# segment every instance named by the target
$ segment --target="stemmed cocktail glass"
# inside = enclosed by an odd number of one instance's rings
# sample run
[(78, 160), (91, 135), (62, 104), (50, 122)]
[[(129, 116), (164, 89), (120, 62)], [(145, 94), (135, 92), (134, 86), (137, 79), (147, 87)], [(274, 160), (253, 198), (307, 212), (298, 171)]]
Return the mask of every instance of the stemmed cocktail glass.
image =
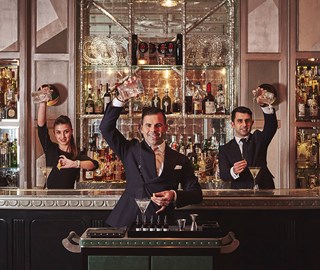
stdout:
[(51, 172), (53, 167), (47, 166), (42, 166), (44, 167), (40, 167), (41, 171), (43, 174), (45, 178), (45, 183), (44, 188), (47, 188), (47, 181), (48, 177)]
[(260, 170), (260, 167), (249, 167), (249, 169), (254, 181), (253, 191), (254, 189), (254, 191), (259, 190), (259, 188), (255, 181), (256, 180), (256, 176), (257, 176)]
[(146, 218), (145, 214), (146, 210), (147, 209), (149, 205), (151, 200), (149, 199), (151, 198), (143, 198), (141, 199), (135, 198), (135, 200), (140, 210), (142, 217), (142, 224), (146, 223)]

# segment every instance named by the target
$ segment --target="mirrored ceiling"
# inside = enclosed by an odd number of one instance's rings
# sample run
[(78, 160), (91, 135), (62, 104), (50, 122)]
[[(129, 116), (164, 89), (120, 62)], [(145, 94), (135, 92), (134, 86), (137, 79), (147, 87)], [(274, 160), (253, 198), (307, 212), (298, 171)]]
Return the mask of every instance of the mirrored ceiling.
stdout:
[[(186, 17), (183, 19), (183, 11), (184, 5), (178, 0), (140, 0), (134, 1), (120, 0), (96, 0), (92, 1), (87, 1), (86, 6), (88, 9), (89, 22), (88, 29), (90, 35), (127, 35), (127, 30), (130, 30), (130, 21), (132, 21), (132, 32), (140, 36), (151, 38), (175, 37), (177, 33), (182, 33), (184, 23), (189, 35), (201, 33), (202, 35), (209, 34), (223, 35), (226, 34), (228, 23), (228, 15), (227, 6), (229, 1), (225, 0), (210, 0), (186, 1)], [(176, 2), (177, 5), (173, 7), (165, 7), (159, 2), (169, 2)]]

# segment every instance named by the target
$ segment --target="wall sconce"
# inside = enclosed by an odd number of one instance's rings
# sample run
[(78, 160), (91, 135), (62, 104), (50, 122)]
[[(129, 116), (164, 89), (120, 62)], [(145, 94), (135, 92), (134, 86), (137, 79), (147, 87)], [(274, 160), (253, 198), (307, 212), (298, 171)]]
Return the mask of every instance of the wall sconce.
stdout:
[(159, 0), (160, 5), (164, 7), (174, 7), (178, 5), (179, 1), (180, 0)]

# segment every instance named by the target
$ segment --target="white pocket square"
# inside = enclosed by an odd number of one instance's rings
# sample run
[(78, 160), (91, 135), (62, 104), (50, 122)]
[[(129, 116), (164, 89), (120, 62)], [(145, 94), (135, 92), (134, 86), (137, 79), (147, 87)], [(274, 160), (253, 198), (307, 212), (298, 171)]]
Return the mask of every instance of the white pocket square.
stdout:
[(181, 170), (182, 168), (182, 166), (180, 165), (176, 165), (174, 169), (175, 170)]

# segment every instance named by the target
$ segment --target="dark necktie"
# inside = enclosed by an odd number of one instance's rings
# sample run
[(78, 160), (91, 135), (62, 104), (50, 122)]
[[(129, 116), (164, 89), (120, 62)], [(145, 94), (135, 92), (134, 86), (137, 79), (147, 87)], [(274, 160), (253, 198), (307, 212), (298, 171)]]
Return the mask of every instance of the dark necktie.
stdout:
[(242, 146), (242, 155), (244, 159), (248, 162), (248, 143), (246, 138), (242, 138), (240, 141), (243, 143)]

